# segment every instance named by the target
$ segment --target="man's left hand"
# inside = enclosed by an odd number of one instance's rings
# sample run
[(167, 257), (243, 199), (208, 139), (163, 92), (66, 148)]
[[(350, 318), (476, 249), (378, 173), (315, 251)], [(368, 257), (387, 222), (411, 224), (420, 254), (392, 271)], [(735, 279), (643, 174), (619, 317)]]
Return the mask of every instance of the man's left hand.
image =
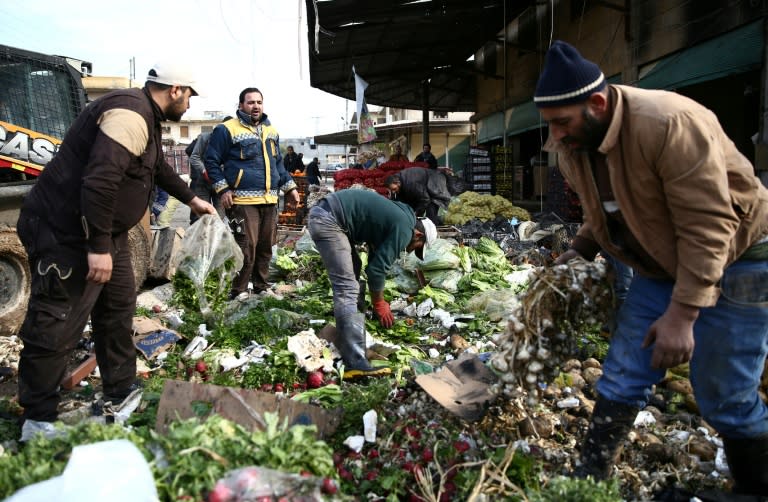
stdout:
[(654, 344), (651, 362), (651, 366), (656, 369), (674, 367), (689, 361), (693, 354), (695, 344), (693, 334), (693, 326), (698, 316), (699, 308), (693, 307), (672, 301), (663, 315), (652, 324), (643, 342), (642, 347), (646, 348)]
[(214, 206), (209, 203), (198, 197), (194, 197), (188, 204), (191, 209), (196, 215), (201, 216), (205, 214), (217, 214)]

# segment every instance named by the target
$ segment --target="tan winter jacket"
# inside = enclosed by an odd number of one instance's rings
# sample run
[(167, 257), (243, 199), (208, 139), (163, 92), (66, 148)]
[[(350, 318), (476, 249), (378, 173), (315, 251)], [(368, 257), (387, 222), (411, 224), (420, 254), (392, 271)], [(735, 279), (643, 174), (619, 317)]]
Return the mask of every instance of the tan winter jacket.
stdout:
[[(675, 281), (673, 300), (700, 308), (715, 305), (719, 294), (717, 284), (725, 268), (739, 257), (749, 246), (768, 233), (768, 192), (755, 175), (753, 167), (726, 135), (713, 113), (694, 101), (675, 93), (616, 85), (611, 87), (615, 99), (613, 116), (608, 131), (599, 151), (605, 155), (613, 193), (628, 227), (647, 252)], [(587, 154), (570, 151), (562, 144), (550, 138), (543, 149), (559, 153), (559, 168), (570, 185), (578, 194), (583, 205), (584, 223), (578, 233), (578, 237), (590, 240), (643, 274), (644, 270), (610, 242), (603, 211)]]

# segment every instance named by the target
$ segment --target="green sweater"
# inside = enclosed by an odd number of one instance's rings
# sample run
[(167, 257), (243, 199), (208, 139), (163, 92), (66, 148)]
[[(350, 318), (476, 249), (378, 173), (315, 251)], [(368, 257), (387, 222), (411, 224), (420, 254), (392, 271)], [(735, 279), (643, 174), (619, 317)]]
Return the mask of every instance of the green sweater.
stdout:
[(369, 250), (368, 264), (366, 271), (369, 286), (374, 292), (383, 290), (387, 272), (393, 263), (406, 248), (413, 237), (416, 218), (411, 208), (403, 203), (392, 201), (375, 192), (353, 189), (345, 189), (334, 193), (342, 207), (349, 237), (356, 244), (367, 243)]

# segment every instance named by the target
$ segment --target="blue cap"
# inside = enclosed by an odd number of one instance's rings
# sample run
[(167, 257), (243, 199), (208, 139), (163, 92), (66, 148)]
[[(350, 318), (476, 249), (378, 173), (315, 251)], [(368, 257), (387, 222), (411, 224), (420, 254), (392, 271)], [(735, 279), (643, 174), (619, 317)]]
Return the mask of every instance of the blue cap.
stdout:
[(585, 101), (592, 94), (605, 88), (606, 80), (600, 68), (594, 63), (582, 57), (580, 53), (570, 44), (559, 40), (554, 42), (546, 54), (544, 68), (538, 81), (534, 96), (534, 103), (540, 108), (564, 106)]

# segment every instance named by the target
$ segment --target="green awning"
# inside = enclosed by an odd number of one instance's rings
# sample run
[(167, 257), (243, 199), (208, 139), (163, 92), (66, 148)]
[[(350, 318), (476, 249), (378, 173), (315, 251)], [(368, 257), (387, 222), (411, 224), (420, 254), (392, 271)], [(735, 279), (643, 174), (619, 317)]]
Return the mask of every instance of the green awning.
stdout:
[(501, 112), (497, 112), (478, 121), (477, 126), (477, 142), (480, 144), (502, 138), (504, 133), (504, 114)]
[(637, 86), (642, 88), (665, 89), (679, 88), (760, 68), (762, 64), (764, 47), (763, 21), (759, 20), (708, 41), (681, 51), (661, 60), (645, 75), (637, 82)]
[(542, 120), (539, 112), (533, 101), (528, 101), (512, 108), (506, 127), (506, 134), (509, 136), (516, 135), (534, 129), (548, 126)]

